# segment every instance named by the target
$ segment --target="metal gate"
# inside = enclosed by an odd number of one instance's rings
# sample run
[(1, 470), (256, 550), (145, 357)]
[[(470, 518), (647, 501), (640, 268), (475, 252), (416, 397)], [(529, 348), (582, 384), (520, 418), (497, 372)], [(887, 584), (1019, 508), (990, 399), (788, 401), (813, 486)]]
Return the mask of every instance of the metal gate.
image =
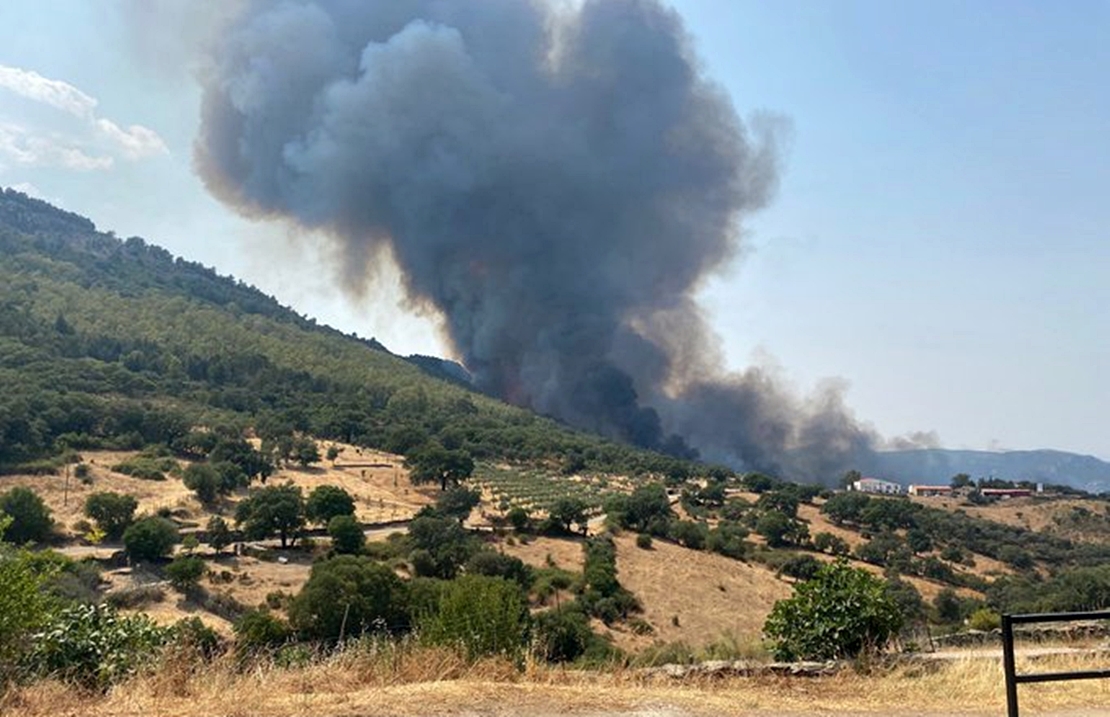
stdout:
[(1017, 685), (1024, 683), (1110, 678), (1110, 669), (1093, 670), (1069, 672), (1052, 672), (1016, 674), (1014, 648), (1014, 625), (1020, 624), (1110, 619), (1110, 611), (1050, 613), (1016, 615), (1002, 615), (1002, 638), (1008, 717), (1019, 717)]

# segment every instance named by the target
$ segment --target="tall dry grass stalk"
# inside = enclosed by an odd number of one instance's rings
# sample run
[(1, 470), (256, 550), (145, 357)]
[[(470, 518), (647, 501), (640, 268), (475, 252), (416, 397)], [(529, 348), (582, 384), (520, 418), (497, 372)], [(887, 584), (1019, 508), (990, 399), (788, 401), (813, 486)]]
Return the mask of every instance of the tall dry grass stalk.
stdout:
[[(100, 716), (186, 717), (195, 715), (344, 717), (388, 714), (400, 717), (433, 714), (536, 715), (625, 713), (655, 710), (673, 715), (766, 715), (841, 714), (926, 715), (930, 714), (997, 715), (1005, 712), (1003, 675), (999, 659), (963, 658), (930, 665), (908, 664), (873, 668), (866, 673), (853, 670), (822, 678), (774, 677), (672, 680), (630, 669), (583, 671), (536, 663), (519, 666), (501, 658), (469, 662), (461, 652), (409, 643), (367, 643), (333, 653), (308, 656), (304, 664), (290, 667), (262, 660), (245, 667), (230, 656), (204, 663), (184, 654), (170, 655), (155, 668), (100, 695), (46, 680), (14, 689), (0, 697), (0, 714), (31, 717)], [(1020, 685), (1023, 713), (1044, 715), (1067, 710), (1089, 710), (1110, 705), (1110, 680)], [(1019, 672), (1105, 668), (1107, 657), (1071, 655), (1019, 662)]]

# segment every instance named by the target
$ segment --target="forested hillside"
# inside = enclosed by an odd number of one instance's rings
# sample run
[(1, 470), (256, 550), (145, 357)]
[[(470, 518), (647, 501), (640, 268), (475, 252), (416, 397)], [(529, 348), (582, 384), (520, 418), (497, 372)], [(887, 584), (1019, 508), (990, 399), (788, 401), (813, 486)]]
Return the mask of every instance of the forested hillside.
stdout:
[(299, 315), (255, 289), (133, 237), (124, 241), (100, 231), (88, 220), (8, 189), (0, 197), (0, 386), (0, 466), (12, 467), (53, 458), (70, 448), (137, 448), (150, 443), (170, 444), (195, 425), (273, 426), (403, 454), (432, 437), (449, 449), (466, 449), (475, 457), (557, 462), (571, 456), (576, 466), (633, 473), (679, 471), (677, 460), (602, 441), (467, 390), (463, 378), (450, 364), (423, 360), (420, 367), (389, 353), (377, 342), (344, 335)]

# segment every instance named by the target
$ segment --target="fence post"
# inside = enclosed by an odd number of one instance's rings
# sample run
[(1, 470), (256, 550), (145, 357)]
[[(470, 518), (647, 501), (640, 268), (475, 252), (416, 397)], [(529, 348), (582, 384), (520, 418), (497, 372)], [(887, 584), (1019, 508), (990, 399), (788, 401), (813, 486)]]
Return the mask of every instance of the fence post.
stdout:
[(1015, 663), (1013, 625), (1011, 615), (1003, 614), (1001, 620), (1003, 659), (1007, 705), (1007, 717), (1019, 717), (1019, 712), (1017, 692), (1016, 667)]

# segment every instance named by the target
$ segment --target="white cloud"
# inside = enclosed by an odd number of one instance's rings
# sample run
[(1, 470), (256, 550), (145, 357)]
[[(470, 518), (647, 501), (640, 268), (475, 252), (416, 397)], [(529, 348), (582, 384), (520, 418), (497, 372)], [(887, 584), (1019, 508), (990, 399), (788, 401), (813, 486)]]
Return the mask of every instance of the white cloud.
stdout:
[(86, 171), (107, 169), (113, 167), (114, 158), (106, 155), (96, 156), (88, 153), (81, 148), (70, 144), (63, 138), (56, 137), (44, 132), (14, 124), (0, 124), (0, 157), (5, 157), (16, 165), (31, 166), (58, 166), (73, 170)]
[(125, 158), (135, 160), (160, 154), (168, 153), (168, 148), (160, 136), (154, 131), (139, 125), (132, 125), (125, 130), (121, 128), (112, 121), (105, 119), (97, 119), (96, 124), (101, 134), (115, 143), (121, 150)]
[(0, 101), (0, 160), (26, 166), (51, 166), (83, 171), (111, 169), (117, 158), (132, 161), (169, 153), (168, 146), (153, 129), (134, 124), (124, 128), (112, 120), (96, 115), (97, 100), (69, 83), (45, 77), (33, 71), (0, 64), (0, 90), (6, 90), (24, 99), (58, 110), (65, 114), (46, 121), (27, 122), (25, 117), (12, 121), (10, 112), (4, 113), (4, 105)]
[(36, 72), (8, 66), (0, 65), (0, 86), (18, 94), (23, 97), (52, 106), (80, 118), (93, 119), (93, 111), (97, 104), (96, 100), (72, 85), (63, 81), (46, 78)]

